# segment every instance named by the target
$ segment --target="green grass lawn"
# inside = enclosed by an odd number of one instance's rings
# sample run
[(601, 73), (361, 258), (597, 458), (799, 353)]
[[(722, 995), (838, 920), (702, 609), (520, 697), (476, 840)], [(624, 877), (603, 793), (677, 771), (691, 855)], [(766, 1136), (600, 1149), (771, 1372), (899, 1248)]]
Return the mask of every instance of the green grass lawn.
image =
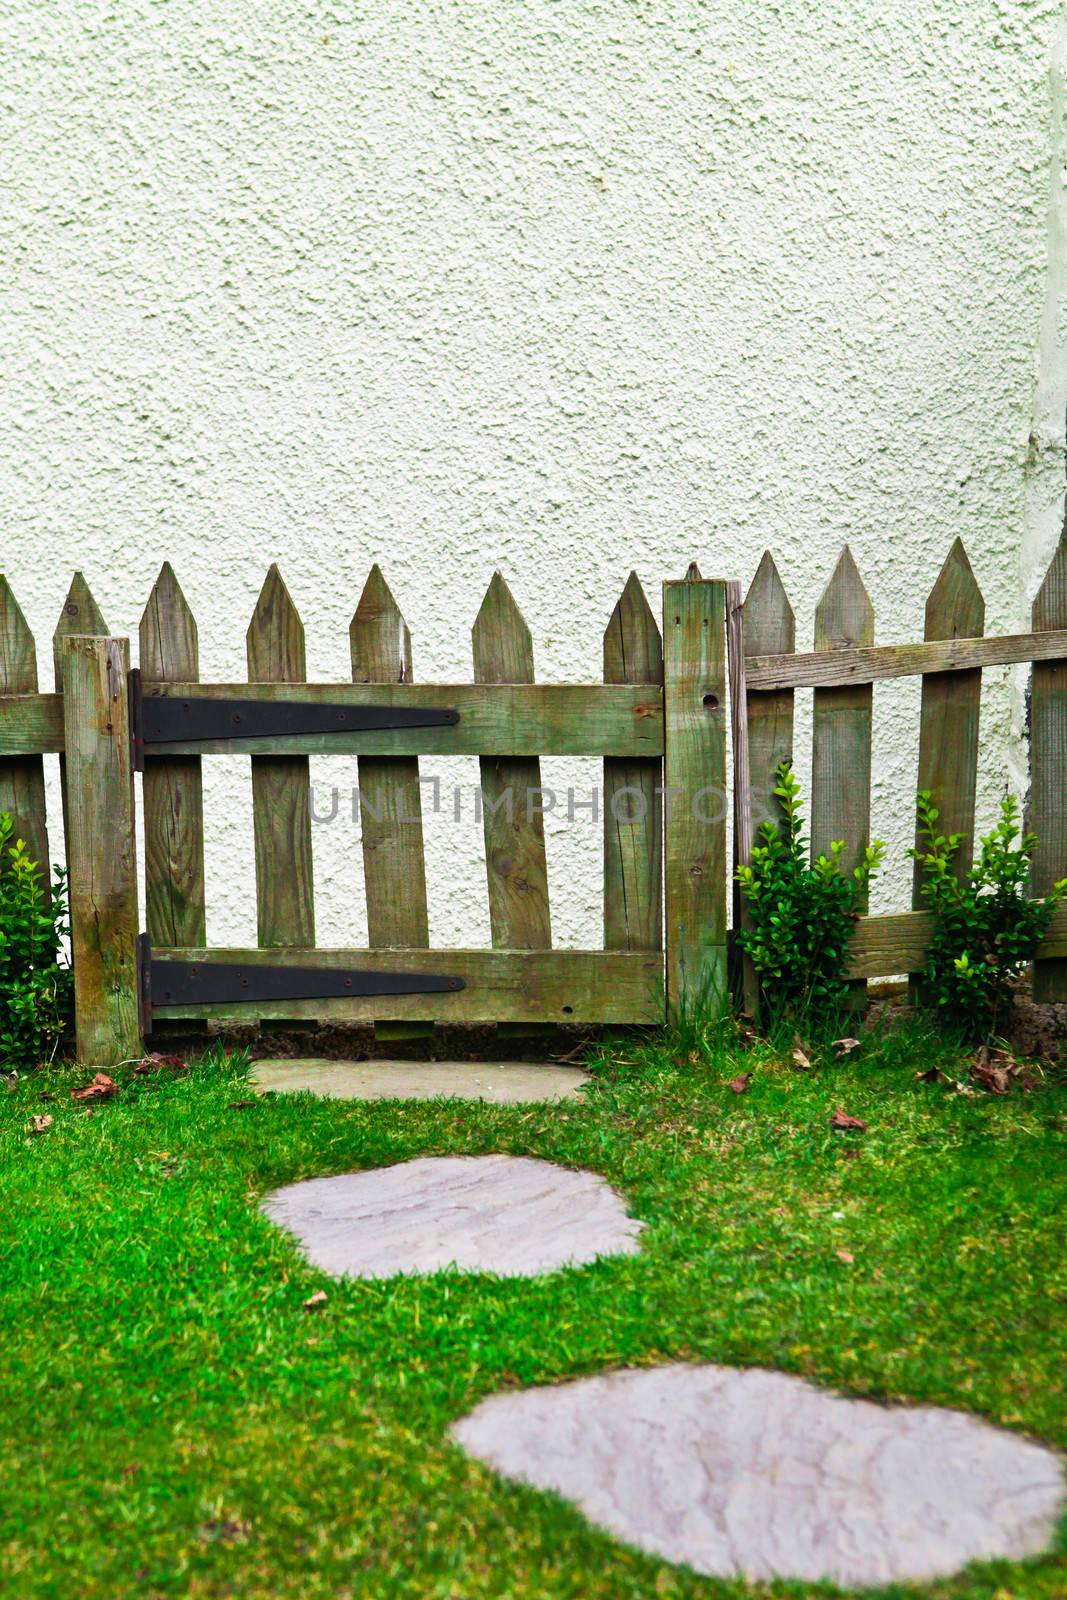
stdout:
[[(1030, 1090), (973, 1099), (914, 1077), (943, 1048), (904, 1035), (802, 1073), (764, 1047), (748, 1053), (626, 1042), (598, 1053), (595, 1086), (582, 1100), (555, 1107), (326, 1102), (299, 1095), (248, 1100), (240, 1059), (204, 1059), (188, 1075), (117, 1076), (122, 1091), (88, 1117), (69, 1093), (87, 1074), (50, 1070), (0, 1093), (0, 1286), (3, 1406), (0, 1410), (0, 1588), (5, 1596), (471, 1597), (793, 1596), (841, 1591), (701, 1579), (615, 1543), (553, 1497), (499, 1482), (448, 1442), (447, 1424), (493, 1391), (613, 1368), (682, 1359), (775, 1366), (856, 1394), (965, 1408), (1064, 1447), (1067, 1344), (1065, 1146), (1067, 1087), (1046, 1076)], [(261, 1195), (283, 1183), (437, 1152), (530, 1154), (604, 1173), (648, 1225), (639, 1254), (526, 1281), (448, 1275), (370, 1283), (333, 1281), (311, 1268), (257, 1210)], [(1067, 1590), (1067, 1540), (1058, 1554), (1025, 1566), (993, 1564), (907, 1594), (963, 1600), (1062, 1600)], [(833, 1132), (828, 1119), (837, 1104), (868, 1123), (866, 1134)], [(754, 1075), (744, 1095), (726, 1086), (743, 1069)], [(39, 1137), (26, 1130), (41, 1112), (55, 1120)], [(322, 1311), (302, 1309), (318, 1288), (329, 1294)]]

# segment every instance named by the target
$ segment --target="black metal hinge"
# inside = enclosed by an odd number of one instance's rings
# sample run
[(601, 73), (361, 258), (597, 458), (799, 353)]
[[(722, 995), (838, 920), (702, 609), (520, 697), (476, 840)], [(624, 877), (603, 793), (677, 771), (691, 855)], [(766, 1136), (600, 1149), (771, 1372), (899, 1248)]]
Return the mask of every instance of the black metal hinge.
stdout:
[(452, 708), (319, 703), (307, 700), (263, 700), (248, 698), (173, 697), (143, 694), (139, 669), (130, 671), (130, 718), (135, 770), (142, 771), (145, 751), (155, 744), (263, 738), (457, 725), (461, 714)]
[(169, 959), (154, 957), (148, 935), (139, 936), (139, 987), (142, 1032), (150, 1032), (153, 1007), (193, 1006), (239, 1002), (275, 1003), (279, 1001), (457, 992), (466, 986), (460, 976), (371, 969), (346, 969), (279, 964), (239, 963)]

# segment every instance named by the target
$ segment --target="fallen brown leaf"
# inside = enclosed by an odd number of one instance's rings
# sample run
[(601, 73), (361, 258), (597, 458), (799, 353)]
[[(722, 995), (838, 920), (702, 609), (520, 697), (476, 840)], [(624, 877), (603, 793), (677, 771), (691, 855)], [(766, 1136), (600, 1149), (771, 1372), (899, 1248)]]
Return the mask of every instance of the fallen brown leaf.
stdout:
[(73, 1091), (71, 1097), (78, 1101), (107, 1098), (116, 1092), (117, 1086), (112, 1078), (104, 1072), (97, 1072), (91, 1083)]
[(136, 1075), (146, 1075), (156, 1070), (166, 1067), (182, 1071), (188, 1070), (188, 1062), (182, 1057), (175, 1054), (170, 1054), (151, 1052), (142, 1057), (135, 1065), (133, 1069)]
[(50, 1101), (55, 1099), (54, 1093), (47, 1091), (40, 1091), (38, 1095), (39, 1100), (44, 1101)]
[(327, 1302), (328, 1298), (326, 1291), (320, 1289), (312, 1294), (308, 1299), (303, 1302), (303, 1308), (305, 1311), (321, 1309)]
[(864, 1121), (849, 1114), (839, 1105), (832, 1114), (830, 1120), (831, 1125), (834, 1129), (865, 1131), (867, 1126)]
[(859, 1159), (861, 1156), (861, 1151), (856, 1148), (848, 1148), (843, 1151), (845, 1158), (850, 1159)]
[(251, 1108), (255, 1106), (256, 1101), (252, 1099), (246, 1099), (227, 1103), (227, 1109), (242, 1110)]
[(1008, 1092), (1014, 1079), (1018, 1078), (1024, 1069), (1008, 1050), (990, 1051), (989, 1047), (982, 1045), (970, 1067), (970, 1077), (981, 1085), (989, 1092), (1000, 1095)]
[(848, 1055), (857, 1048), (861, 1042), (858, 1038), (850, 1037), (844, 1037), (833, 1042), (834, 1048), (839, 1055)]
[(29, 1129), (32, 1134), (38, 1135), (44, 1133), (53, 1125), (54, 1119), (50, 1114), (40, 1114), (32, 1117), (29, 1125)]
[(810, 1058), (806, 1051), (798, 1045), (792, 1050), (791, 1059), (795, 1067), (803, 1071), (811, 1070), (812, 1063)]
[(1012, 1075), (1008, 1068), (997, 1066), (985, 1066), (971, 1065), (971, 1076), (973, 1080), (979, 1083), (988, 1091), (994, 1094), (1001, 1095), (1006, 1094), (1010, 1087)]
[(734, 1094), (742, 1094), (747, 1092), (751, 1079), (752, 1073), (742, 1073), (728, 1082), (727, 1086)]
[(838, 1259), (847, 1264), (853, 1264), (855, 1259), (854, 1255), (846, 1249), (838, 1249), (835, 1253)]

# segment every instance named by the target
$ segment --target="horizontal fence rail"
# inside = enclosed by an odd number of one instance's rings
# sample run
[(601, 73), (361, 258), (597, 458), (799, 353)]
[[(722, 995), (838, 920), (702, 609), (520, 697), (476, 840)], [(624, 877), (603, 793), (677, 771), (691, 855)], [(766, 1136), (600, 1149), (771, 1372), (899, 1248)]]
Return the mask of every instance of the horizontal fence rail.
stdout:
[[(875, 979), (920, 970), (933, 932), (933, 915), (924, 911), (868, 915), (861, 918), (854, 933), (850, 951), (849, 976), (855, 979)], [(1055, 911), (1047, 934), (1038, 949), (1038, 960), (1067, 958), (1067, 906), (1061, 905)]]
[[(462, 978), (464, 987), (455, 991), (390, 995), (389, 1012), (397, 1019), (463, 1023), (510, 1022), (572, 1024), (602, 1022), (654, 1023), (663, 1021), (662, 959), (657, 952), (551, 950), (413, 949), (235, 948), (152, 949), (153, 960), (260, 966), (281, 963), (294, 970), (339, 968), (370, 972), (376, 969)], [(346, 1021), (365, 1020), (374, 1003), (358, 996), (249, 1002), (217, 1001), (207, 1005), (170, 1007), (153, 999), (153, 1015), (163, 1018), (204, 1017), (238, 1022), (250, 1019)]]
[(232, 683), (165, 685), (156, 692), (171, 698), (233, 699), (269, 703), (294, 703), (455, 712), (456, 721), (441, 725), (269, 735), (163, 742), (152, 746), (155, 754), (288, 754), (449, 755), (658, 756), (663, 754), (662, 688), (609, 684), (569, 685), (496, 684), (476, 685)]
[[(150, 690), (145, 696), (146, 706), (154, 697), (230, 700), (408, 709), (427, 708), (457, 711), (457, 722), (433, 726), (270, 734), (152, 741), (151, 755), (358, 754), (387, 756), (432, 755), (533, 755), (632, 758), (660, 757), (664, 750), (662, 688), (649, 685), (601, 684), (577, 685), (491, 685), (175, 683)], [(55, 754), (65, 750), (62, 694), (0, 695), (0, 755)]]
[(807, 654), (745, 655), (747, 687), (760, 690), (833, 687), (882, 681), (929, 673), (959, 672), (996, 666), (1051, 661), (1067, 658), (1067, 629), (1044, 633), (938, 640), (917, 644), (834, 649)]

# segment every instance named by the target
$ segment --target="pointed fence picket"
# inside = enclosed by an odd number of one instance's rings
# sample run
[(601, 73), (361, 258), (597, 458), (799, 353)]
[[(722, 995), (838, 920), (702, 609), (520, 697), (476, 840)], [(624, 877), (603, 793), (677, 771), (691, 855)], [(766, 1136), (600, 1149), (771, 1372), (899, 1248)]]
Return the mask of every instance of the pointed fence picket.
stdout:
[[(149, 937), (155, 944), (192, 947), (206, 945), (205, 883), (201, 756), (193, 755), (149, 756), (145, 758), (143, 780), (146, 924)], [(139, 625), (139, 654), (141, 681), (145, 691), (170, 682), (196, 682), (199, 677), (198, 635), (196, 623), (169, 562), (164, 562)]]
[[(252, 762), (253, 819), (256, 873), (258, 946), (262, 947), (311, 947), (315, 944), (309, 765), (307, 755), (253, 755)], [(277, 565), (272, 565), (262, 588), (246, 636), (248, 683), (305, 683), (306, 677), (304, 627)]]
[[(493, 756), (480, 759), (480, 780), (491, 935), (494, 948), (549, 949), (552, 943), (539, 759)], [(494, 573), (471, 633), (476, 684), (532, 684), (535, 676), (531, 634), (501, 573)]]
[[(1055, 882), (1067, 875), (1067, 652), (1064, 658), (1034, 666), (1030, 710), (1031, 787), (1027, 821), (1039, 838), (1033, 861), (1033, 892), (1039, 894), (1047, 892)], [(1067, 529), (1033, 603), (1032, 625), (1036, 633), (1067, 629)], [(1041, 1002), (1067, 1003), (1067, 948), (1060, 954), (1034, 963), (1034, 998)]]
[[(24, 840), (33, 859), (42, 865), (42, 887), (49, 893), (49, 857), (43, 759), (41, 755), (0, 756), (0, 811), (11, 814), (14, 839)], [(38, 680), (35, 642), (6, 577), (0, 576), (0, 695), (28, 695), (38, 693)]]
[[(418, 757), (358, 757), (358, 784), (369, 947), (429, 947), (429, 936), (419, 763)], [(373, 565), (350, 625), (351, 670), (353, 683), (413, 683), (411, 634), (378, 564)], [(393, 1024), (379, 1019), (375, 1025), (378, 1038), (412, 1037), (432, 1031), (426, 1024)]]
[[(662, 766), (660, 758), (605, 758), (603, 764), (604, 885), (603, 890), (604, 943), (606, 949), (661, 949), (662, 943)], [(661, 687), (663, 680), (663, 656), (660, 630), (636, 573), (631, 572), (603, 637), (603, 674), (605, 682)]]

